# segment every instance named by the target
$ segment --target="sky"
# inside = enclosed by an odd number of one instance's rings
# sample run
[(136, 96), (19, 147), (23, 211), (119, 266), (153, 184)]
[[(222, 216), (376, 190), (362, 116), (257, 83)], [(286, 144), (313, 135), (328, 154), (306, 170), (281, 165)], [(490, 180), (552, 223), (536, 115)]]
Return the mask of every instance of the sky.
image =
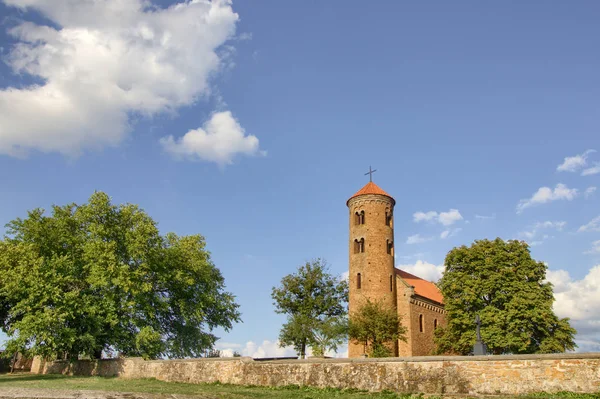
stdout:
[(571, 318), (580, 351), (600, 351), (600, 217), (600, 24), (600, 4), (596, 1), (387, 1), (372, 3), (347, 0), (313, 1), (240, 1), (0, 0), (0, 227), (36, 207), (85, 202), (96, 189), (108, 193), (115, 203), (137, 203), (157, 222), (162, 233), (202, 234), (229, 290), (236, 295), (244, 321), (228, 332), (219, 331), (218, 349), (256, 357), (294, 354), (289, 348), (278, 348), (277, 336), (285, 317), (275, 314), (270, 289), (311, 258), (326, 258), (332, 273), (342, 276), (348, 269), (348, 212), (345, 201), (369, 181), (363, 173), (374, 167), (373, 181), (396, 199), (395, 226), (396, 266), (434, 281), (441, 276), (445, 254), (453, 248), (486, 238), (527, 240), (534, 258), (549, 265), (548, 279), (554, 284), (556, 314)]

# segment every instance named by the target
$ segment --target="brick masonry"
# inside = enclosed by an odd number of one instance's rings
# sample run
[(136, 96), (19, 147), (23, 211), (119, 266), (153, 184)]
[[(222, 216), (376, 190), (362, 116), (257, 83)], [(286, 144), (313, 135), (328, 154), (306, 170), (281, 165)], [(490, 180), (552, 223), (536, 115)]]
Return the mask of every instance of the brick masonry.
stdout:
[(591, 393), (600, 392), (600, 353), (584, 354), (536, 355), (461, 357), (428, 357), (369, 359), (331, 359), (258, 362), (248, 358), (169, 360), (145, 361), (139, 358), (93, 361), (80, 361), (70, 364), (65, 361), (45, 362), (36, 357), (32, 366), (33, 373), (114, 376), (125, 378), (154, 378), (164, 381), (192, 383), (209, 383), (216, 382), (245, 385), (274, 386), (296, 385), (317, 387), (352, 388), (374, 391), (388, 390), (404, 393), (479, 395), (490, 394), (512, 395), (539, 392), (553, 392), (564, 391)]

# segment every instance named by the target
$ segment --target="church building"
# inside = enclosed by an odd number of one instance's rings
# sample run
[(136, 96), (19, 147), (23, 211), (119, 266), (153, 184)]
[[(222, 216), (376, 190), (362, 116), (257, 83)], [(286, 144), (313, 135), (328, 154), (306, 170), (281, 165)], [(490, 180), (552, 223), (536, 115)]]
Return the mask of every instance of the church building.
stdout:
[[(423, 356), (432, 354), (435, 347), (433, 339), (434, 330), (439, 326), (445, 325), (446, 319), (442, 294), (436, 285), (395, 267), (394, 254), (394, 213), (395, 199), (371, 181), (350, 198), (347, 202), (349, 210), (349, 318), (368, 299), (381, 302), (396, 309), (402, 319), (402, 323), (406, 328), (406, 342), (400, 340), (393, 345), (394, 356)], [(365, 352), (364, 345), (349, 342), (349, 357), (363, 356)]]

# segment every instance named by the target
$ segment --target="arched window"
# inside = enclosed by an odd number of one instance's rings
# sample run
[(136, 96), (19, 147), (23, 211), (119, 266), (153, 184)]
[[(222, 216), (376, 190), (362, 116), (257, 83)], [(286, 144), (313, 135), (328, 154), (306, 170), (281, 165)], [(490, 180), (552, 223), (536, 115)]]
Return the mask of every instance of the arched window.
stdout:
[(393, 292), (393, 275), (390, 275), (390, 292)]
[(434, 319), (434, 330), (437, 329), (438, 325), (438, 323), (437, 319)]
[(393, 241), (387, 240), (387, 253), (393, 256), (394, 254), (394, 250)]
[(424, 332), (424, 318), (422, 314), (420, 315), (419, 316), (419, 328), (420, 332)]
[(365, 214), (364, 210), (362, 211), (358, 212), (355, 212), (355, 223), (356, 225), (360, 225), (365, 224)]
[(357, 276), (357, 289), (361, 289), (361, 273), (358, 273)]
[(354, 242), (354, 248), (355, 248), (354, 252), (357, 253), (363, 253), (364, 251), (365, 246), (364, 245), (364, 238), (359, 239), (355, 239)]

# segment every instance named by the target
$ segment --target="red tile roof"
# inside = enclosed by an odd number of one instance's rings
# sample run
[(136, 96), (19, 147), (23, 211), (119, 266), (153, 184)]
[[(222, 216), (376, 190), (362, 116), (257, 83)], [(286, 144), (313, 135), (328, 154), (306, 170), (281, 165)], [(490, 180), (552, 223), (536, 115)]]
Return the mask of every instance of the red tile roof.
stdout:
[(388, 197), (394, 200), (392, 196), (387, 193), (373, 182), (369, 182), (362, 188), (351, 197), (348, 201), (353, 198), (361, 195), (374, 194), (383, 195)]
[(443, 297), (438, 287), (433, 283), (422, 279), (416, 276), (399, 269), (395, 268), (396, 274), (400, 276), (406, 283), (414, 287), (415, 294), (429, 299), (439, 303), (443, 304)]

